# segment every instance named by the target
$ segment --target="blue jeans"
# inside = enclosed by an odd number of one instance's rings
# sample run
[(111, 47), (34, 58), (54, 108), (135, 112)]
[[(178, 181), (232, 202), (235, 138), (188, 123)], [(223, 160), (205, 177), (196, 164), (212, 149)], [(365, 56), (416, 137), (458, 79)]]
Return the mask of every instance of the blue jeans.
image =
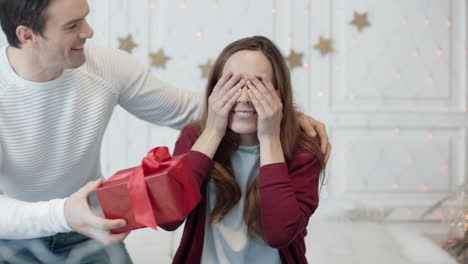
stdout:
[(131, 264), (132, 262), (130, 258), (123, 242), (113, 244), (109, 246), (103, 246), (100, 242), (75, 232), (60, 233), (53, 236), (34, 239), (18, 240), (0, 240), (0, 264), (37, 264), (42, 263), (53, 264), (57, 263), (64, 264), (83, 264), (87, 263), (100, 264)]

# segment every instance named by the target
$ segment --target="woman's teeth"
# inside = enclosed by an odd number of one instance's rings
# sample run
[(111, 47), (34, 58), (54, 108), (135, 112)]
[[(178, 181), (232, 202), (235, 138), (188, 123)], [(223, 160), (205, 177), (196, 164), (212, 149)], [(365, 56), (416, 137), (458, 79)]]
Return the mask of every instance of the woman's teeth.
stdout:
[(234, 111), (234, 114), (240, 116), (244, 117), (248, 117), (252, 116), (256, 114), (256, 112), (252, 112), (248, 111), (250, 112), (240, 111)]

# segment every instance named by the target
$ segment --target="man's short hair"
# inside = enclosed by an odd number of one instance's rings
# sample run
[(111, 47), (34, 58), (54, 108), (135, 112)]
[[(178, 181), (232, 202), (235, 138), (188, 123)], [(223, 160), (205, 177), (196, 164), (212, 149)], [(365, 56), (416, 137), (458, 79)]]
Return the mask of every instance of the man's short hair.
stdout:
[(21, 25), (31, 28), (34, 33), (42, 35), (44, 31), (47, 18), (47, 8), (50, 0), (0, 0), (0, 24), (7, 38), (9, 45), (17, 48), (21, 48), (21, 43), (16, 34), (17, 27)]

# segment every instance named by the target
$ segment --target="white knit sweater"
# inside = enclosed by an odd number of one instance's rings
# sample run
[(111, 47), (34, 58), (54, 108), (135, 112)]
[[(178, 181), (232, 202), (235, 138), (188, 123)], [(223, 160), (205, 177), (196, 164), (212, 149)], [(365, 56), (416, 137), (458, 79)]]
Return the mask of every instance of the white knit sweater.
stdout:
[(71, 231), (64, 218), (64, 199), (90, 181), (101, 177), (100, 162), (100, 147), (105, 130), (115, 106), (119, 105), (135, 116), (158, 125), (180, 128), (200, 115), (200, 96), (174, 87), (162, 82), (150, 73), (150, 69), (125, 52), (86, 45), (87, 62), (78, 69), (67, 70), (57, 79), (44, 83), (36, 83), (25, 80), (18, 76), (10, 66), (6, 52), (6, 47), (0, 49), (0, 188), (5, 194), (0, 196), (0, 239), (25, 239), (52, 235), (61, 232)]

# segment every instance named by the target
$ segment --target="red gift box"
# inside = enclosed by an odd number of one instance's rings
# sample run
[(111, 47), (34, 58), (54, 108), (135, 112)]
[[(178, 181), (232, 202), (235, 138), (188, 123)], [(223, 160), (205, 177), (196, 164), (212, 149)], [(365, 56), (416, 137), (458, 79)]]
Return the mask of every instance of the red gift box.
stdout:
[(195, 181), (188, 157), (185, 154), (173, 157), (169, 153), (167, 147), (159, 147), (151, 150), (143, 160), (140, 166), (119, 171), (106, 181), (95, 191), (105, 217), (109, 219), (124, 219), (128, 223), (125, 227), (111, 230), (111, 233), (116, 234), (146, 227), (157, 229), (156, 225), (171, 223), (183, 220), (193, 208), (197, 205), (201, 198), (200, 192)]

